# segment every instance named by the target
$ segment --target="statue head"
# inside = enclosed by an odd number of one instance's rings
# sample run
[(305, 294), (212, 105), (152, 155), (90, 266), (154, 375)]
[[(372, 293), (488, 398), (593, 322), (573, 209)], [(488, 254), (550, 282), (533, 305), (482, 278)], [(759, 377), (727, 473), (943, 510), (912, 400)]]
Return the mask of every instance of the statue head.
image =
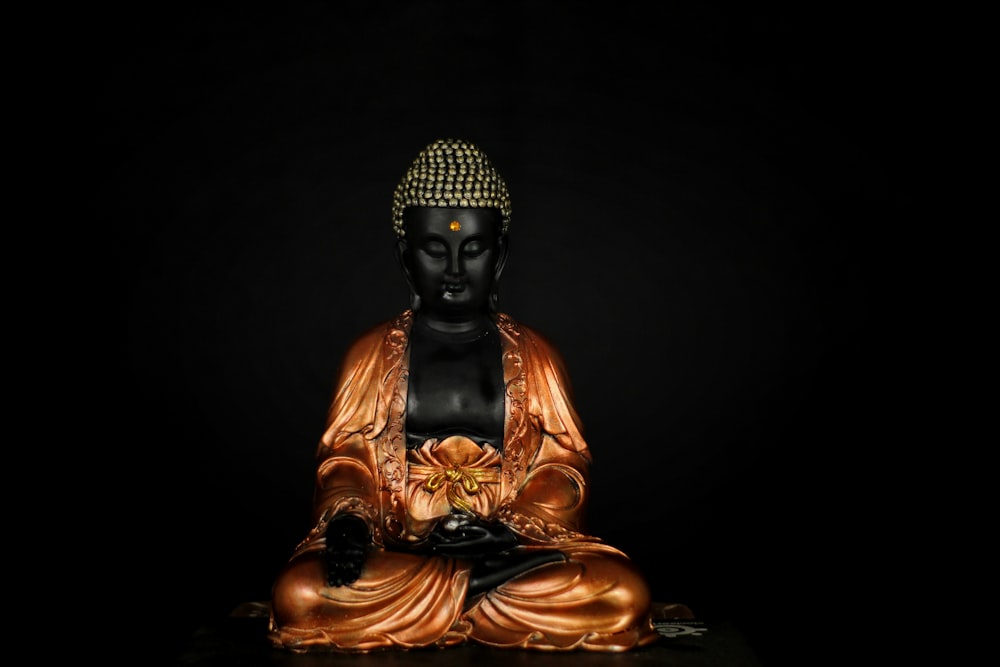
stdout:
[(509, 228), (511, 213), (511, 204), (507, 185), (485, 154), (475, 145), (466, 141), (450, 139), (441, 139), (433, 142), (418, 154), (394, 192), (392, 212), (393, 227), (397, 237), (405, 237), (404, 210), (412, 207), (485, 208), (498, 209), (502, 216), (501, 234), (506, 235)]
[(475, 318), (497, 308), (498, 282), (507, 257), (507, 237), (510, 221), (510, 197), (505, 183), (484, 153), (475, 145), (465, 141), (447, 139), (433, 142), (418, 155), (396, 189), (393, 204), (393, 227), (397, 237), (397, 254), (411, 292), (411, 307), (437, 319), (452, 321)]

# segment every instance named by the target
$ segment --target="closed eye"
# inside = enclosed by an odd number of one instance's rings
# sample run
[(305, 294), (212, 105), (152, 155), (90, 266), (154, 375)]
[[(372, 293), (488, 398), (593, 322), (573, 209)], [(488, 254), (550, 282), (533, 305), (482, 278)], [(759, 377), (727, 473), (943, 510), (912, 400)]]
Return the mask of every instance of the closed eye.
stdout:
[(443, 242), (431, 239), (427, 241), (421, 246), (421, 250), (430, 257), (436, 259), (440, 259), (447, 256), (447, 248)]
[(462, 251), (463, 255), (467, 257), (477, 257), (485, 252), (489, 249), (489, 245), (480, 239), (472, 239), (463, 244)]

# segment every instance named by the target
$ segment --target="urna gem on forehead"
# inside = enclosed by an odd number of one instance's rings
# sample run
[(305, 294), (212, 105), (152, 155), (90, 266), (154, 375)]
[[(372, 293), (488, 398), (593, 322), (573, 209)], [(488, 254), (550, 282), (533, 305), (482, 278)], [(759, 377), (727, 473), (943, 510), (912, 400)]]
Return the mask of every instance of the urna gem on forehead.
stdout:
[(408, 206), (403, 210), (404, 229), (407, 239), (420, 229), (425, 233), (439, 234), (444, 232), (449, 236), (462, 231), (474, 234), (489, 233), (494, 236), (502, 236), (502, 213), (499, 208), (477, 207), (448, 207), (436, 206)]

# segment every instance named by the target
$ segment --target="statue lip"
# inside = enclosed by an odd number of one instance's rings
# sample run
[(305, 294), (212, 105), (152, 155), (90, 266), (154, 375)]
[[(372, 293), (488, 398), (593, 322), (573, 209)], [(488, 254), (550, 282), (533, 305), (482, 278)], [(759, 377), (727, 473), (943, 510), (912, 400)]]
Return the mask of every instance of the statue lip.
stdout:
[(449, 293), (456, 293), (463, 292), (466, 288), (467, 284), (463, 281), (458, 282), (445, 282), (443, 286), (445, 291)]

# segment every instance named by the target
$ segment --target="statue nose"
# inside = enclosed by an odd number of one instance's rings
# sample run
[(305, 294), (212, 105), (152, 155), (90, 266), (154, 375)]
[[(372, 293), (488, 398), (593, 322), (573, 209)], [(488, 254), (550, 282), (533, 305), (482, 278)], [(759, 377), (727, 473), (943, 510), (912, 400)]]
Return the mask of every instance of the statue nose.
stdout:
[(456, 276), (464, 274), (465, 270), (464, 261), (462, 260), (460, 252), (456, 250), (449, 253), (449, 259), (446, 271), (449, 275), (454, 275)]

